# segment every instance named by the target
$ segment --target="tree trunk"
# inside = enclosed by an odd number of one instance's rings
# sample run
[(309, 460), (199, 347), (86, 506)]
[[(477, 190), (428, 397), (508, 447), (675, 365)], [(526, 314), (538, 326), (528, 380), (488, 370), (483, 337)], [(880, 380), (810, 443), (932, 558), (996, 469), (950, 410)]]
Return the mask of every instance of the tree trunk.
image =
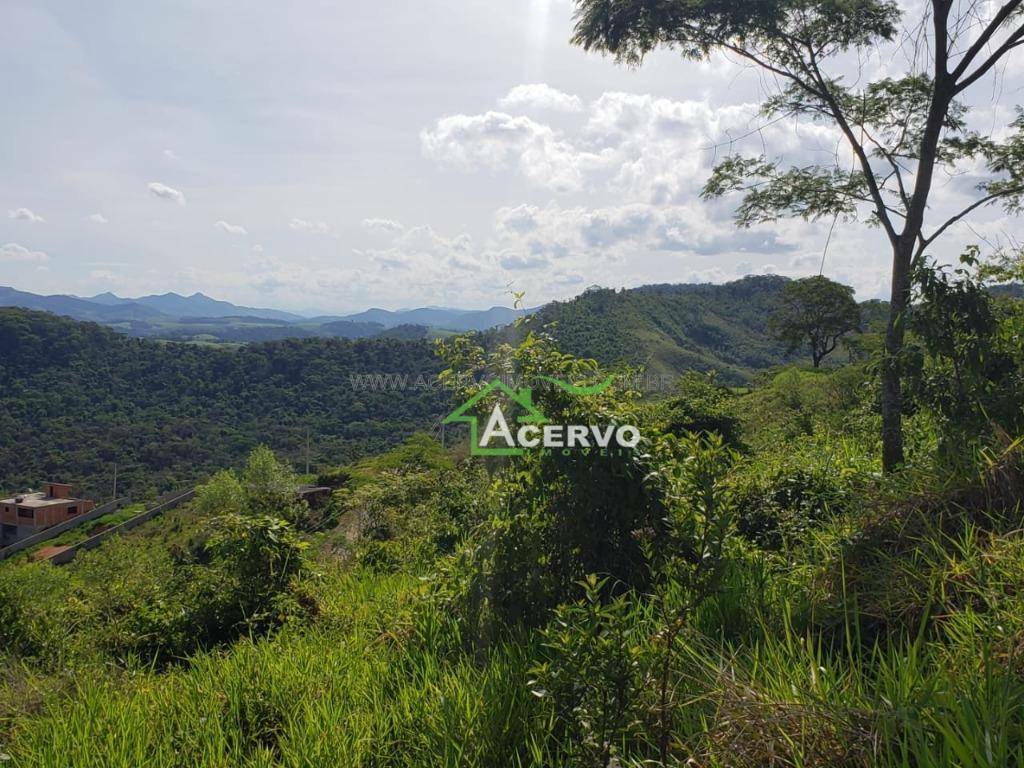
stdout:
[(914, 241), (902, 237), (893, 250), (893, 266), (890, 308), (885, 340), (885, 356), (882, 368), (881, 410), (882, 414), (883, 469), (887, 474), (898, 468), (904, 461), (902, 426), (902, 411), (903, 405), (901, 361), (904, 342), (905, 314), (909, 305), (911, 285), (911, 263)]

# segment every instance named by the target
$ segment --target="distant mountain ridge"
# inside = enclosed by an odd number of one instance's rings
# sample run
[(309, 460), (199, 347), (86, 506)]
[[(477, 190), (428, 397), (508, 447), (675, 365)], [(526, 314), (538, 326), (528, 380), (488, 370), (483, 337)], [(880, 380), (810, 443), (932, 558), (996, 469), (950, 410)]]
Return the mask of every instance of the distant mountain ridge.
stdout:
[(154, 309), (163, 314), (175, 317), (257, 317), (289, 321), (298, 321), (304, 319), (301, 315), (267, 308), (255, 308), (236, 305), (226, 301), (213, 299), (200, 292), (185, 296), (172, 292), (150, 295), (137, 298), (121, 298), (110, 292), (105, 292), (92, 297), (84, 297), (85, 301), (102, 304), (106, 306), (119, 306), (133, 303)]
[(376, 308), (349, 315), (307, 317), (280, 310), (242, 306), (209, 297), (199, 292), (186, 296), (171, 292), (132, 298), (121, 297), (109, 291), (86, 297), (67, 295), (39, 295), (0, 285), (0, 306), (17, 307), (46, 311), (80, 320), (99, 322), (132, 336), (190, 341), (248, 342), (287, 338), (331, 337), (344, 338), (368, 338), (400, 327), (405, 337), (411, 333), (408, 326), (421, 326), (425, 337), (430, 329), (459, 332), (484, 330), (509, 323), (532, 310), (519, 310), (498, 306), (485, 310), (469, 310), (445, 307), (422, 307), (394, 311)]
[(343, 319), (355, 322), (370, 322), (379, 323), (386, 328), (391, 328), (401, 325), (419, 325), (456, 330), (481, 330), (511, 323), (517, 318), (535, 311), (523, 309), (518, 310), (500, 306), (494, 306), (486, 310), (472, 311), (458, 309), (429, 307), (394, 311), (377, 308), (372, 308), (363, 312), (346, 316)]

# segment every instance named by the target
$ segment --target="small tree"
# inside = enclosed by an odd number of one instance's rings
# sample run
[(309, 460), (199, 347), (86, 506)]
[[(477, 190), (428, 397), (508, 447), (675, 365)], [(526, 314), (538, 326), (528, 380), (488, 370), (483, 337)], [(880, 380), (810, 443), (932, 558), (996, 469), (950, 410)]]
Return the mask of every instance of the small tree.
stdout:
[(253, 515), (263, 515), (283, 519), (297, 526), (308, 522), (308, 506), (297, 497), (298, 479), (294, 472), (285, 464), (280, 462), (268, 446), (260, 445), (251, 451), (241, 473), (231, 470), (223, 470), (217, 473), (206, 483), (197, 488), (196, 508), (204, 515), (242, 514)]
[[(707, 198), (740, 192), (737, 220), (741, 227), (793, 215), (807, 219), (866, 216), (883, 231), (892, 256), (891, 291), (881, 392), (883, 463), (887, 471), (902, 463), (902, 376), (906, 313), (910, 305), (912, 277), (936, 238), (977, 209), (999, 201), (1012, 213), (1024, 206), (1024, 114), (1020, 110), (1004, 131), (975, 132), (967, 126), (967, 107), (960, 100), (971, 87), (996, 74), (1009, 53), (1024, 44), (1024, 0), (990, 3), (932, 0), (908, 7), (886, 0), (578, 0), (574, 42), (585, 48), (608, 52), (627, 64), (639, 65), (645, 54), (659, 47), (674, 49), (689, 59), (705, 59), (717, 51), (763, 71), (778, 88), (762, 105), (767, 118), (821, 121), (833, 127), (850, 152), (822, 165), (792, 166), (771, 158), (730, 155), (716, 167), (703, 192)], [(955, 214), (937, 219), (928, 202), (936, 173), (954, 173), (963, 166), (982, 169), (974, 198)], [(888, 75), (868, 82), (863, 71), (844, 78), (855, 64), (886, 44), (905, 47), (906, 71), (893, 72), (903, 55), (884, 61)]]
[(814, 367), (818, 368), (822, 360), (835, 349), (840, 338), (851, 331), (858, 330), (860, 325), (860, 309), (853, 297), (853, 289), (821, 276), (814, 276), (790, 282), (785, 287), (782, 293), (780, 306), (769, 320), (769, 329), (779, 339), (788, 345), (790, 353), (809, 342)]

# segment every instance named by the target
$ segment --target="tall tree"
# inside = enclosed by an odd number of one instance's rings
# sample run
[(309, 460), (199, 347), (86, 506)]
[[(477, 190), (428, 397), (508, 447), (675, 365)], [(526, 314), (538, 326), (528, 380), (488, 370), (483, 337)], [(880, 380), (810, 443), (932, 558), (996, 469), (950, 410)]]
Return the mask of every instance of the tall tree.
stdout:
[(809, 344), (814, 367), (818, 368), (822, 360), (835, 349), (841, 336), (860, 327), (860, 309), (853, 296), (853, 289), (822, 276), (816, 276), (790, 282), (783, 289), (779, 308), (769, 318), (769, 327), (778, 338), (788, 344), (791, 352), (805, 344)]
[[(638, 67), (645, 54), (660, 46), (676, 50), (689, 59), (704, 59), (719, 51), (764, 70), (779, 87), (762, 104), (765, 117), (819, 120), (834, 125), (851, 152), (851, 167), (837, 156), (835, 163), (799, 167), (764, 157), (729, 156), (716, 166), (702, 193), (706, 198), (741, 192), (736, 221), (743, 227), (788, 216), (854, 218), (864, 213), (885, 233), (892, 255), (890, 309), (882, 370), (883, 464), (890, 471), (903, 462), (901, 361), (904, 345), (905, 313), (910, 301), (912, 276), (937, 238), (976, 209), (1000, 201), (1011, 211), (1020, 211), (1024, 187), (1024, 114), (1019, 110), (1000, 141), (969, 129), (960, 96), (992, 72), (1009, 53), (1024, 44), (1024, 0), (996, 3), (973, 0), (924, 0), (905, 16), (896, 3), (883, 0), (578, 0), (574, 44), (612, 54), (620, 61)], [(988, 174), (971, 203), (949, 217), (925, 224), (935, 171), (969, 159), (988, 166)], [(912, 47), (911, 64), (901, 76), (848, 85), (841, 74), (854, 52), (862, 55), (899, 39)]]

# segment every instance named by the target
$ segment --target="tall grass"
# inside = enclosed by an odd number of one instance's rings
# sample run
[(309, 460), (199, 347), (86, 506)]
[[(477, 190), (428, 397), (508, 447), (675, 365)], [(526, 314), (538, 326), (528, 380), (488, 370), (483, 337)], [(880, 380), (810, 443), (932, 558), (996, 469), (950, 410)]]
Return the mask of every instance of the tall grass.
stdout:
[(271, 639), (241, 641), (228, 651), (199, 655), (187, 667), (160, 674), (143, 669), (113, 679), (99, 671), (79, 677), (72, 695), (51, 697), (36, 716), (19, 718), (0, 742), (0, 749), (20, 766), (268, 766), (347, 765), (405, 766), (530, 764), (529, 745), (542, 739), (533, 732), (536, 706), (526, 687), (531, 644), (508, 644), (494, 648), (482, 664), (456, 653), (452, 633), (439, 631), (447, 617), (434, 614), (414, 622), (402, 604), (417, 597), (418, 585), (399, 577), (378, 580), (336, 579), (329, 586), (334, 593), (321, 626), (310, 629), (286, 628)]
[[(14, 765), (87, 767), (188, 766), (560, 766), (556, 729), (544, 703), (529, 694), (529, 670), (543, 650), (531, 635), (493, 646), (484, 656), (464, 654), (457, 622), (425, 601), (422, 582), (406, 577), (329, 574), (320, 585), (323, 612), (314, 627), (286, 627), (270, 638), (243, 640), (227, 650), (199, 655), (186, 666), (161, 673), (139, 668), (113, 676), (101, 669), (82, 670), (66, 693), (46, 696), (39, 711), (16, 716), (0, 744)], [(676, 753), (706, 766), (1004, 766), (1024, 763), (1020, 728), (1024, 686), (991, 620), (968, 610), (943, 623), (941, 635), (919, 631), (900, 641), (863, 648), (853, 641), (838, 648), (796, 621), (784, 608), (769, 621), (755, 615), (780, 595), (752, 597), (758, 583), (766, 583), (754, 559), (749, 574), (733, 574), (718, 606), (708, 606), (693, 630), (681, 636), (675, 684), (682, 694), (674, 720)], [(983, 555), (981, 541), (946, 557), (946, 566)], [(738, 618), (746, 622), (742, 632), (707, 632), (718, 621)], [(846, 631), (854, 634), (859, 617), (850, 615)]]

